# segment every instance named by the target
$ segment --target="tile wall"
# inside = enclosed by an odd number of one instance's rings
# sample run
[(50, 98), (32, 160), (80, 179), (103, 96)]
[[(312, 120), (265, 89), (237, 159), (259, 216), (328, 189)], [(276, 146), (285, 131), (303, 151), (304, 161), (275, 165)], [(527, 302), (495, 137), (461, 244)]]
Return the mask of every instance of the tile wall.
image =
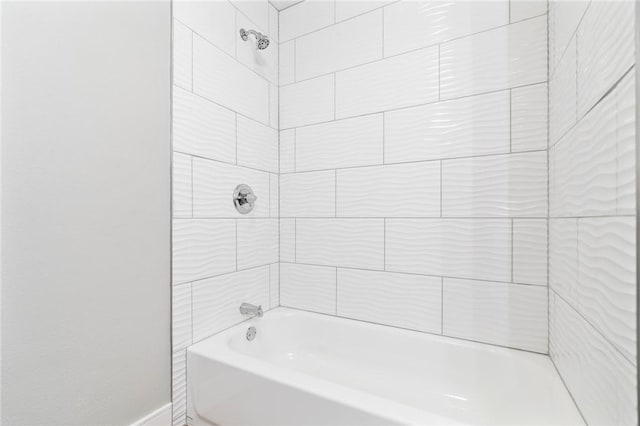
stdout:
[[(174, 1), (173, 175), (173, 424), (182, 426), (186, 421), (186, 347), (243, 320), (237, 309), (242, 302), (260, 304), (267, 309), (278, 305), (279, 282), (278, 251), (278, 12), (265, 0), (253, 2), (208, 1), (204, 2)], [(238, 214), (232, 204), (232, 193), (239, 183), (249, 184), (259, 198), (254, 211), (245, 216)], [(256, 51), (254, 42), (243, 42), (239, 36), (239, 28), (253, 28), (272, 37), (271, 47), (264, 51)]]
[(280, 12), (280, 305), (416, 330), (547, 353), (547, 244), (548, 222), (547, 125), (547, 1), (420, 2), (416, 1), (323, 1), (307, 0)]
[(550, 354), (588, 424), (637, 424), (636, 342), (635, 141), (634, 3), (630, 1), (551, 1), (549, 15), (550, 28), (549, 139), (550, 204), (549, 217)]

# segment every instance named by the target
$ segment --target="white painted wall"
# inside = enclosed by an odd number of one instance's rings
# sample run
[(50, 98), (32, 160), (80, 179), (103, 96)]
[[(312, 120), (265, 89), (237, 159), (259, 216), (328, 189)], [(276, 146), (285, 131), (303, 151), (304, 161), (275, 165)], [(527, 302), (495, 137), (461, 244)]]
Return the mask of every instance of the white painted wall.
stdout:
[(2, 199), (2, 424), (127, 425), (170, 401), (170, 205), (170, 3), (166, 2), (6, 2), (2, 4)]

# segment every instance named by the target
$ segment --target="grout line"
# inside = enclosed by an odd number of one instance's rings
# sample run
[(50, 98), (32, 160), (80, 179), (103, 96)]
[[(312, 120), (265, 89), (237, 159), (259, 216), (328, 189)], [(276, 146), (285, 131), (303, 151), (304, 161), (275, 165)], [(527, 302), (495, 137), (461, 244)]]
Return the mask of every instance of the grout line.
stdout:
[(510, 222), (511, 240), (510, 262), (511, 270), (511, 282), (515, 282), (514, 275), (514, 220), (515, 219), (511, 218)]
[[(380, 114), (384, 112), (393, 112), (406, 110), (430, 105), (434, 105), (442, 102), (446, 102), (466, 99), (486, 95), (494, 94), (507, 91), (511, 89), (525, 88), (545, 84), (548, 82), (544, 81), (537, 81), (537, 82), (483, 92), (476, 93), (460, 96), (423, 102), (406, 106), (394, 108), (384, 109), (376, 111), (342, 117), (331, 120), (320, 121), (311, 123), (287, 127), (279, 130), (287, 130), (295, 128), (302, 128), (331, 123), (338, 121), (346, 120), (369, 116)], [(325, 77), (334, 73), (330, 73), (322, 76)], [(286, 87), (286, 85), (280, 87)], [(208, 98), (203, 98), (208, 100)]]
[(235, 164), (238, 165), (238, 115), (236, 112), (235, 117)]
[(507, 221), (513, 219), (523, 220), (524, 219), (530, 219), (539, 220), (548, 219), (552, 221), (567, 219), (578, 219), (585, 220), (607, 218), (634, 218), (636, 214), (626, 214), (622, 215), (613, 214), (609, 215), (587, 216), (559, 216), (555, 217), (537, 216), (448, 216), (366, 216), (284, 216), (277, 217), (261, 216), (240, 217), (236, 216), (196, 216), (192, 218), (187, 216), (179, 216), (172, 218), (176, 221), (195, 220), (227, 220), (234, 219), (240, 221), (246, 220), (265, 221), (270, 221), (280, 219), (300, 219), (317, 220), (321, 219), (332, 220), (358, 220), (377, 219), (400, 220), (427, 220), (431, 221), (441, 219), (450, 221), (455, 220), (476, 220), (480, 221), (489, 220), (502, 220)]
[(236, 218), (235, 223), (235, 266), (237, 272), (238, 270), (238, 221)]

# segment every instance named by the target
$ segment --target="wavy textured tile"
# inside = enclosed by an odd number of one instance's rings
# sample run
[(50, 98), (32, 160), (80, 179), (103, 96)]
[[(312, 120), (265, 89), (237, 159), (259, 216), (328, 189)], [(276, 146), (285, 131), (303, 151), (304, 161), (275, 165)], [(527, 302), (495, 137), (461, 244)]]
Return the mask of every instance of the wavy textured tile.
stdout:
[(617, 162), (616, 157), (616, 116), (615, 95), (604, 99), (581, 120), (576, 127), (565, 136), (561, 142), (554, 147), (553, 188), (552, 198), (556, 204), (552, 206), (552, 216), (616, 215)]
[(246, 319), (239, 312), (238, 308), (243, 302), (247, 302), (265, 307), (269, 306), (270, 291), (269, 287), (270, 267), (268, 265), (239, 272), (234, 272), (198, 282), (193, 284), (193, 338), (196, 342), (219, 332)]
[(186, 423), (187, 388), (186, 379), (186, 350), (182, 350), (172, 353), (172, 422), (173, 426), (184, 426)]
[(438, 100), (438, 47), (423, 49), (335, 73), (336, 95), (336, 118), (343, 118), (417, 105)]
[(331, 219), (296, 219), (296, 261), (302, 263), (335, 266), (375, 269), (382, 270), (384, 266), (384, 219), (340, 219), (335, 218)]
[(577, 121), (577, 109), (576, 105), (577, 89), (576, 64), (576, 38), (573, 36), (558, 66), (549, 83), (549, 141), (551, 145), (556, 144)]
[(511, 216), (543, 217), (547, 215), (547, 153), (543, 151), (526, 153), (442, 161), (442, 215), (446, 217), (488, 217)]
[(554, 0), (549, 2), (549, 71), (550, 75), (554, 74), (557, 66), (578, 26), (590, 2), (589, 0), (559, 1)]
[(577, 307), (578, 288), (577, 273), (578, 251), (577, 240), (578, 236), (577, 229), (577, 219), (559, 219), (551, 218), (549, 224), (549, 287), (559, 294), (573, 305)]
[(337, 282), (337, 314), (346, 317), (388, 325), (434, 333), (441, 333), (441, 278), (416, 275), (345, 269), (339, 268)]
[(328, 267), (282, 263), (281, 265), (280, 302), (283, 306), (336, 315), (336, 269), (333, 267)]
[(588, 424), (624, 425), (635, 424), (637, 420), (636, 372), (635, 367), (618, 352), (591, 326), (573, 309), (558, 296), (552, 293), (550, 300), (550, 354), (557, 368)]
[(191, 91), (192, 85), (192, 31), (187, 27), (175, 19), (173, 21), (173, 46), (172, 50), (173, 56), (173, 84)]
[(175, 18), (184, 23), (189, 27), (198, 35), (212, 43), (218, 48), (230, 55), (234, 55), (235, 49), (235, 43), (237, 37), (234, 26), (236, 9), (228, 2), (217, 2), (177, 1), (173, 7), (173, 14)]
[(269, 216), (272, 218), (279, 218), (279, 174), (269, 174), (269, 196), (270, 212)]
[(334, 92), (334, 75), (328, 75), (281, 87), (279, 95), (280, 103), (280, 130), (284, 129), (323, 122), (329, 121), (335, 119), (334, 107), (335, 103)]
[(192, 217), (192, 177), (191, 156), (173, 153), (173, 166), (172, 170), (173, 196), (172, 202), (173, 206), (173, 217)]
[[(548, 94), (547, 83), (513, 89), (511, 91), (511, 148), (513, 152), (546, 149), (548, 145), (548, 102), (547, 98)], [(534, 3), (545, 3), (538, 1)]]
[(289, 129), (291, 130), (280, 131), (279, 139), (280, 173), (290, 173), (295, 171), (295, 161), (296, 139), (296, 129)]
[[(365, 167), (337, 171), (337, 216), (342, 217), (435, 217), (440, 216), (440, 162), (426, 162), (385, 166)], [(409, 202), (405, 203), (398, 200), (398, 194), (406, 194)]]
[(526, 0), (522, 1), (510, 1), (510, 21), (514, 22), (533, 17), (541, 15), (547, 13), (547, 1), (543, 0)]
[(173, 150), (222, 161), (234, 163), (236, 156), (236, 135), (235, 118), (236, 114), (209, 101), (179, 88), (174, 88), (172, 101), (173, 109)]
[(266, 1), (256, 1), (234, 0), (230, 0), (233, 5), (238, 8), (242, 15), (245, 15), (261, 29), (265, 31), (269, 31), (269, 10), (270, 4)]
[(268, 124), (269, 102), (269, 82), (255, 73), (229, 55), (221, 51), (213, 45), (199, 36), (194, 34), (193, 51), (193, 89), (195, 93), (237, 112), (252, 118), (264, 124)]
[(173, 223), (173, 283), (176, 284), (199, 279), (235, 270), (236, 266), (235, 239), (235, 220), (187, 219), (176, 219)]
[(544, 353), (547, 353), (547, 291), (545, 287), (444, 278), (443, 287), (443, 335), (462, 338)]
[(269, 120), (270, 126), (274, 129), (279, 129), (279, 86), (270, 83), (269, 88), (269, 104), (270, 102)]
[(636, 144), (636, 118), (635, 73), (632, 72), (623, 79), (615, 90), (617, 101), (617, 214), (636, 214), (636, 158), (635, 154)]
[(604, 218), (578, 219), (578, 248), (579, 311), (633, 363), (636, 359), (636, 277), (635, 218), (626, 217), (622, 218)]
[(344, 0), (335, 3), (335, 15), (336, 23), (358, 15), (394, 2), (396, 0)]
[(335, 170), (328, 171), (310, 172), (280, 175), (281, 207), (281, 217), (335, 217)]
[(305, 171), (321, 169), (338, 168), (383, 164), (383, 117), (381, 113), (375, 115), (367, 116), (304, 127), (296, 129), (295, 140), (295, 163), (296, 171)]
[(296, 39), (295, 43), (296, 79), (302, 80), (377, 60), (383, 58), (383, 34), (382, 30), (383, 20), (383, 12), (382, 9), (359, 16), (346, 22), (336, 24)]
[(174, 286), (172, 292), (172, 350), (175, 352), (179, 350), (186, 349), (192, 342), (192, 328), (191, 317), (192, 313), (191, 296), (191, 283)]
[(385, 55), (390, 56), (424, 47), (498, 27), (509, 23), (509, 1), (472, 2), (440, 1), (436, 2), (403, 1), (385, 7), (384, 33), (385, 37)]
[(275, 173), (278, 173), (278, 131), (255, 121), (238, 115), (236, 124), (237, 128), (237, 153), (238, 165), (241, 165)]
[(280, 262), (295, 262), (295, 241), (296, 237), (295, 232), (295, 219), (279, 218), (280, 225)]
[(578, 79), (578, 110), (580, 116), (584, 115), (634, 63), (634, 2), (628, 1), (604, 2), (597, 1), (591, 3), (577, 31), (578, 41), (577, 73)]
[(501, 153), (507, 153), (510, 149), (510, 124), (509, 91), (486, 94), (410, 108), (385, 113), (385, 161), (391, 163)]
[(518, 283), (541, 285), (547, 285), (547, 249), (548, 245), (547, 236), (547, 219), (513, 219), (513, 276), (512, 281)]
[(270, 308), (274, 308), (280, 305), (280, 263), (270, 264)]
[(385, 256), (386, 270), (463, 278), (511, 281), (511, 220), (504, 219), (386, 219), (386, 251)]
[(237, 255), (238, 269), (246, 269), (252, 267), (278, 262), (278, 219), (247, 219), (237, 221)]
[[(271, 36), (267, 21), (264, 26), (249, 19), (241, 13), (236, 13), (235, 33), (238, 34), (241, 28), (247, 29), (252, 28), (269, 36), (270, 42), (268, 49), (261, 50), (257, 50), (252, 39), (245, 41), (240, 37), (235, 37), (236, 49), (236, 57), (237, 61), (245, 65), (256, 73), (273, 84), (278, 84), (279, 49), (279, 45)], [(260, 4), (266, 11), (268, 7), (268, 2), (241, 1), (237, 3), (248, 4)]]
[(449, 99), (546, 81), (547, 77), (547, 16), (542, 16), (441, 44), (440, 49), (440, 99)]
[(279, 84), (282, 86), (295, 82), (295, 50), (294, 52), (295, 44), (294, 40), (279, 45)]
[[(270, 194), (269, 173), (247, 168), (198, 158), (193, 158), (193, 208), (195, 217), (222, 217), (226, 218), (233, 217), (241, 218), (254, 217), (268, 218), (270, 214)], [(253, 190), (258, 199), (253, 209), (250, 213), (243, 215), (236, 211), (232, 199), (235, 188), (241, 183), (249, 185)]]

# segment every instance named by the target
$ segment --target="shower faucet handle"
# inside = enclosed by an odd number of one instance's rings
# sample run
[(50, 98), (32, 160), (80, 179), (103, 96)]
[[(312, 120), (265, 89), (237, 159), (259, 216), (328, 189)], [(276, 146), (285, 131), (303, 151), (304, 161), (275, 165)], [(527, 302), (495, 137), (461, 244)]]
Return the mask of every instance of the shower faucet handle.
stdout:
[(242, 214), (246, 214), (252, 211), (258, 198), (253, 191), (247, 184), (241, 184), (236, 187), (234, 191), (233, 198), (234, 205), (237, 211)]

